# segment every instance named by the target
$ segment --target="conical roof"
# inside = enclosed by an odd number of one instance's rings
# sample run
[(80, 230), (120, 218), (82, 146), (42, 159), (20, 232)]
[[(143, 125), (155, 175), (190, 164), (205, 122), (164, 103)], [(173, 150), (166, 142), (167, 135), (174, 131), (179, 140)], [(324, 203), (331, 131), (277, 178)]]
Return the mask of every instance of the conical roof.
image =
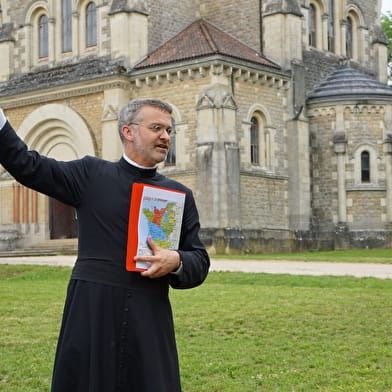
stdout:
[(387, 85), (373, 79), (369, 76), (349, 66), (345, 65), (335, 69), (335, 71), (324, 79), (309, 92), (307, 96), (307, 102), (311, 103), (351, 99), (360, 100), (374, 100), (379, 99), (392, 101), (392, 88)]

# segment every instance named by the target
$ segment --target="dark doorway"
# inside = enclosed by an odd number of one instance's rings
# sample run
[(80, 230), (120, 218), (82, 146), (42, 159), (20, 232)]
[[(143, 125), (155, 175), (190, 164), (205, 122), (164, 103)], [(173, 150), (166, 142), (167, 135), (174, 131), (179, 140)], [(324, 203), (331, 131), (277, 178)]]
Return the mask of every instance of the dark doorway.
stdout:
[(77, 238), (77, 231), (76, 212), (74, 208), (59, 201), (51, 198), (49, 200), (49, 206), (50, 214), (49, 212), (50, 226), (50, 239), (54, 239)]

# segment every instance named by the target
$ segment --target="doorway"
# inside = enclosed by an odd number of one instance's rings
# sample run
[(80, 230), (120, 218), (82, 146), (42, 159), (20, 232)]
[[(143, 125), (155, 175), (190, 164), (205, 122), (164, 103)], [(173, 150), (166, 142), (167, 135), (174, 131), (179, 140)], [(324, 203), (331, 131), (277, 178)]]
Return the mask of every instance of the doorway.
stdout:
[(77, 238), (77, 227), (76, 210), (72, 207), (52, 198), (49, 198), (49, 221), (50, 239), (56, 239)]

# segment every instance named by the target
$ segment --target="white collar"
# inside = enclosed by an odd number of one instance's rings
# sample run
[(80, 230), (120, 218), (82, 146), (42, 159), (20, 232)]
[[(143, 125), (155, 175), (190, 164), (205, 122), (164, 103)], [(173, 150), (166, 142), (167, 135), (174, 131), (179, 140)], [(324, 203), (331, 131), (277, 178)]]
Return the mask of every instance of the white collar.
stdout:
[(141, 169), (145, 169), (152, 170), (157, 168), (158, 166), (158, 164), (155, 165), (151, 167), (148, 167), (137, 164), (136, 162), (132, 160), (129, 157), (128, 158), (124, 152), (123, 157), (129, 164), (130, 164), (136, 167)]

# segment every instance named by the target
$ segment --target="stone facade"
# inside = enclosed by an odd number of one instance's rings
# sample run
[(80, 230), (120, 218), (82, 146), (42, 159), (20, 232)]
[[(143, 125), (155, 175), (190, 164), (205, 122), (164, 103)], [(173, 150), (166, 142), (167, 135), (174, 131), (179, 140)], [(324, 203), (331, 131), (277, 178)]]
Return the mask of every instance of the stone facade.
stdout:
[[(70, 160), (89, 154), (111, 160), (119, 159), (122, 151), (117, 129), (117, 116), (121, 107), (133, 98), (154, 97), (169, 101), (176, 121), (175, 162), (162, 163), (160, 171), (192, 188), (199, 208), (203, 239), (210, 252), (265, 252), (358, 247), (387, 247), (391, 246), (392, 206), (391, 162), (392, 96), (385, 89), (377, 97), (359, 93), (355, 96), (324, 96), (316, 87), (343, 64), (381, 84), (386, 84), (386, 42), (379, 30), (380, 1), (355, 0), (289, 0), (285, 1), (227, 0), (212, 1), (196, 0), (96, 0), (43, 0), (26, 5), (20, 1), (2, 4), (0, 34), (0, 104), (16, 130), (31, 148), (57, 159)], [(24, 247), (48, 239), (75, 236), (73, 216), (47, 198), (17, 184), (4, 170), (0, 170), (0, 250)], [(363, 152), (370, 154), (370, 181), (361, 181)], [(70, 32), (64, 32), (64, 8), (70, 4)], [(86, 43), (92, 28), (96, 33), (96, 42)], [(65, 37), (71, 41), (70, 49), (62, 50)], [(87, 23), (87, 15), (94, 16), (93, 26)], [(48, 50), (42, 56), (40, 44)], [(58, 226), (63, 219), (66, 228)]]

